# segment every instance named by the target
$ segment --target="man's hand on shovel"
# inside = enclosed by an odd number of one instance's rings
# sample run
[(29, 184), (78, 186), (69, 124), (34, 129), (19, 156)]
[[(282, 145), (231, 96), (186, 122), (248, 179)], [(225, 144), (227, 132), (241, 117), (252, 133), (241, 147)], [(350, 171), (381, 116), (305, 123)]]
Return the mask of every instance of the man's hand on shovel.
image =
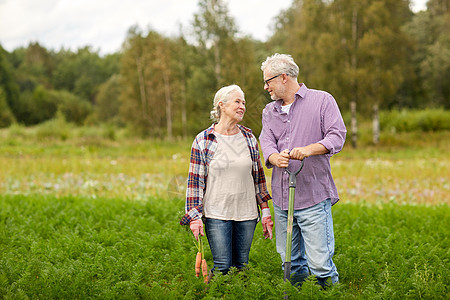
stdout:
[(285, 168), (288, 166), (290, 157), (288, 148), (279, 153), (274, 153), (269, 156), (269, 161), (271, 164), (280, 168)]

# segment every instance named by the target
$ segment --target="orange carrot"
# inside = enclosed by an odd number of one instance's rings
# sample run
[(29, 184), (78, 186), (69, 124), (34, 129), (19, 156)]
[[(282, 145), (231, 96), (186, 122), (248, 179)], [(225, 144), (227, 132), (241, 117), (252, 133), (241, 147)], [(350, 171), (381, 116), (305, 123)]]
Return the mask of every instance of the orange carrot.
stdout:
[(200, 272), (201, 268), (202, 255), (201, 252), (197, 252), (195, 266), (196, 277), (199, 277)]
[(202, 262), (201, 266), (202, 270), (202, 274), (204, 278), (204, 282), (207, 283), (208, 283), (208, 272), (207, 263), (205, 259), (203, 259)]

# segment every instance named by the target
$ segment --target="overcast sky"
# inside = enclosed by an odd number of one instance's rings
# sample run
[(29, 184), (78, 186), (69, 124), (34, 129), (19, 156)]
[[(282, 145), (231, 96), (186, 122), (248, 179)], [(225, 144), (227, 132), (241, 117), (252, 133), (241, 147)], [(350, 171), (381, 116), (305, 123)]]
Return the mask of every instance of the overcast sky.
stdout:
[[(186, 31), (192, 22), (194, 13), (198, 12), (198, 0), (165, 0), (161, 1), (151, 0), (16, 0), (0, 0), (0, 43), (7, 51), (11, 51), (18, 47), (26, 47), (31, 42), (38, 42), (47, 49), (59, 50), (63, 47), (75, 50), (81, 47), (89, 46), (103, 54), (112, 53), (119, 50), (126, 37), (126, 33), (131, 26), (137, 25), (146, 32), (150, 28), (166, 36), (177, 35), (181, 23)], [(274, 18), (283, 9), (289, 8), (293, 0), (226, 0), (231, 16), (235, 19), (240, 33), (247, 34), (262, 41), (266, 40), (271, 34), (271, 28)], [(426, 0), (411, 0), (413, 12), (426, 9)]]

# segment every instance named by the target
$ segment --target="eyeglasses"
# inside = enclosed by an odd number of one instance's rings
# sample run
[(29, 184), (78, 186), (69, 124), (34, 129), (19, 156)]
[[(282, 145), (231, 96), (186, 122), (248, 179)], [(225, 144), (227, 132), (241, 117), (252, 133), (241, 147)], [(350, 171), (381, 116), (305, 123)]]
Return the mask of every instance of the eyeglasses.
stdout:
[(274, 79), (282, 75), (282, 74), (283, 73), (279, 74), (270, 78), (266, 80), (264, 80), (264, 84), (268, 86), (269, 86), (269, 82)]

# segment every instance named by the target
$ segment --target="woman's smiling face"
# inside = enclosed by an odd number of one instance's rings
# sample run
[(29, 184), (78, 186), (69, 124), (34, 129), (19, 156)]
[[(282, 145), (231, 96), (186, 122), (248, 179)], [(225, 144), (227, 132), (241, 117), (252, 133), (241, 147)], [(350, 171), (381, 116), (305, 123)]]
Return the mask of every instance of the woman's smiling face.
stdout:
[(222, 111), (221, 114), (221, 118), (224, 117), (238, 122), (242, 121), (243, 118), (246, 110), (245, 104), (245, 100), (244, 96), (241, 92), (237, 91), (235, 91), (230, 94), (229, 99), (226, 103), (221, 102), (221, 107)]

